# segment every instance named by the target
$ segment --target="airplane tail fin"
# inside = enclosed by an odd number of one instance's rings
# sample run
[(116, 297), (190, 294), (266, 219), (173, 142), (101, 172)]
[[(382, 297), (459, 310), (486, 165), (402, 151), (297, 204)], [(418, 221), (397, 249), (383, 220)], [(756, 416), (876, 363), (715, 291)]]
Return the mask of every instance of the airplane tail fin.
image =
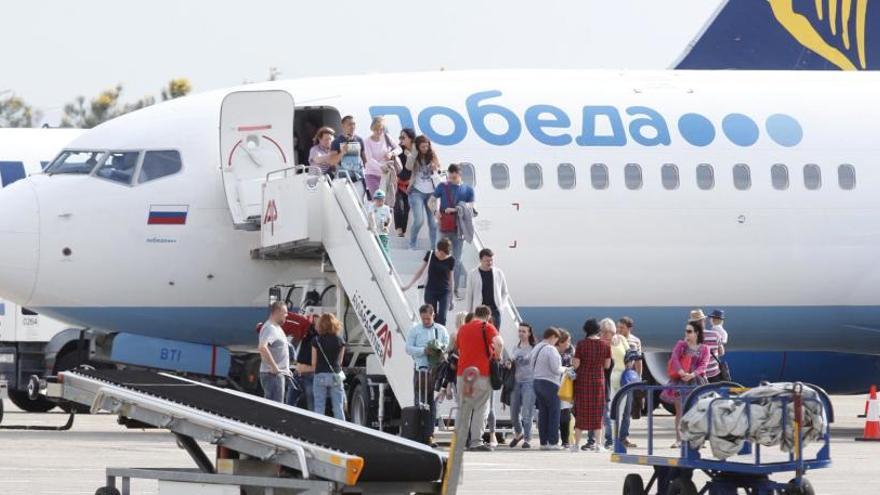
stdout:
[(674, 69), (743, 69), (768, 70), (880, 70), (880, 3), (862, 0), (729, 0), (724, 2), (696, 39), (673, 65)]

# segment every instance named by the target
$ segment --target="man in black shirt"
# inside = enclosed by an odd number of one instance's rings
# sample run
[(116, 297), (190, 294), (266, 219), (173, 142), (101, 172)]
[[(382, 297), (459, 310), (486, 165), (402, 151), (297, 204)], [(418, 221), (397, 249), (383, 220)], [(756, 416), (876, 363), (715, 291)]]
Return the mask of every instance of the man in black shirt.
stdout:
[(442, 325), (446, 325), (446, 316), (452, 305), (451, 295), (453, 282), (453, 274), (455, 266), (455, 259), (451, 254), (452, 244), (449, 239), (444, 238), (437, 242), (437, 249), (429, 252), (425, 255), (422, 266), (418, 269), (411, 282), (401, 289), (405, 291), (412, 287), (422, 276), (424, 272), (428, 271), (427, 279), (424, 288), (424, 302), (435, 308), (435, 320)]
[(500, 329), (501, 325), (500, 309), (509, 296), (506, 280), (502, 271), (494, 265), (494, 254), (491, 249), (486, 248), (479, 251), (480, 265), (469, 274), (465, 297), (465, 307), (470, 311), (481, 305), (487, 306), (491, 309), (494, 325)]
[[(317, 332), (313, 322), (309, 327), (307, 332), (299, 344), (296, 355), (297, 371), (300, 376), (300, 381), (302, 385), (302, 390), (299, 399), (300, 401), (304, 395), (306, 402), (305, 407), (310, 411), (314, 410), (314, 398), (313, 394), (314, 374), (314, 363), (312, 363), (312, 342), (317, 336)], [(299, 404), (290, 404), (296, 406)]]

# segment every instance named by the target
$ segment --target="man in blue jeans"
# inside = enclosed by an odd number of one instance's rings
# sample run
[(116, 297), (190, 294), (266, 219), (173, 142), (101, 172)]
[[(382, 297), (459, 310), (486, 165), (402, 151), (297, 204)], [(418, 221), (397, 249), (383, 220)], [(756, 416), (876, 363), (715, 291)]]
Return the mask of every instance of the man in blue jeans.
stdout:
[[(437, 367), (449, 345), (449, 335), (447, 329), (442, 325), (434, 321), (434, 307), (426, 303), (419, 308), (420, 320), (408, 332), (406, 338), (406, 352), (413, 358), (414, 368), (414, 375), (413, 379), (414, 387), (415, 403), (419, 404), (426, 400), (431, 412), (432, 421), (436, 421), (436, 403), (434, 393), (434, 383)], [(437, 446), (434, 440), (433, 429), (428, 442), (433, 448)]]
[(287, 307), (282, 301), (275, 301), (270, 307), (270, 317), (263, 325), (260, 331), (258, 348), (261, 358), (260, 371), (259, 375), (265, 398), (273, 401), (284, 402), (286, 376), (290, 374), (288, 341), (281, 327), (285, 320), (287, 313)]
[[(464, 239), (458, 229), (456, 217), (458, 204), (463, 203), (472, 207), (475, 200), (474, 189), (462, 182), (460, 165), (452, 164), (447, 169), (447, 181), (439, 185), (434, 192), (434, 196), (439, 199), (439, 210), (441, 218), (439, 229), (442, 236), (449, 238), (452, 242), (452, 255), (455, 260), (455, 267), (453, 280), (454, 284), (454, 294), (457, 299), (461, 299), (460, 292), (464, 270), (462, 262), (462, 251)], [(442, 216), (452, 216), (451, 229), (444, 230)]]

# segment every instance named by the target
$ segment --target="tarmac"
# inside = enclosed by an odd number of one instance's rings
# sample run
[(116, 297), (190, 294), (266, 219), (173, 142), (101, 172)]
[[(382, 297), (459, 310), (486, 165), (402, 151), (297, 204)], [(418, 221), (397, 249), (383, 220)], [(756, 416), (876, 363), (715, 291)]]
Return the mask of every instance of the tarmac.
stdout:
[[(0, 495), (92, 495), (103, 483), (106, 467), (151, 467), (192, 468), (194, 464), (169, 433), (162, 430), (131, 430), (117, 424), (115, 415), (78, 415), (72, 430), (60, 432), (0, 430)], [(500, 447), (493, 453), (465, 453), (464, 484), (459, 489), (459, 494), (556, 494), (571, 493), (616, 494), (621, 492), (623, 480), (627, 473), (640, 473), (647, 481), (652, 468), (611, 463), (609, 454), (560, 451), (547, 452)], [(865, 419), (856, 417), (864, 412), (865, 396), (836, 396), (832, 398), (835, 409), (836, 421), (832, 427), (832, 467), (811, 472), (807, 475), (819, 495), (877, 493), (877, 476), (880, 469), (880, 442), (857, 442), (853, 439), (862, 434)], [(66, 415), (57, 411), (44, 414), (23, 413), (7, 402), (2, 425), (60, 425), (66, 421)], [(673, 456), (678, 452), (669, 448), (672, 438), (672, 418), (665, 414), (656, 418), (655, 454)], [(157, 494), (157, 482), (132, 480), (132, 494)], [(645, 444), (645, 421), (634, 421), (632, 440), (642, 448)], [(791, 477), (787, 472), (772, 477), (779, 481), (786, 481)], [(210, 446), (204, 446), (210, 457), (214, 453)], [(697, 483), (706, 477), (695, 475)]]

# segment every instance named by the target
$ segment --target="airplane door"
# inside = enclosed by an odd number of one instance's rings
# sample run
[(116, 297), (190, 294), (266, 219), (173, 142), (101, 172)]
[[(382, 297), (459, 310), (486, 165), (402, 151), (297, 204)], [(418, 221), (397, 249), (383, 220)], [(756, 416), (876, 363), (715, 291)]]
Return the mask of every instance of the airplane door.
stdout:
[(262, 193), (261, 188), (268, 173), (295, 165), (294, 142), (294, 100), (290, 94), (281, 90), (241, 91), (232, 93), (225, 97), (221, 106), (220, 127), (221, 167), (225, 191), (234, 225), (238, 228), (256, 230), (260, 225)]

